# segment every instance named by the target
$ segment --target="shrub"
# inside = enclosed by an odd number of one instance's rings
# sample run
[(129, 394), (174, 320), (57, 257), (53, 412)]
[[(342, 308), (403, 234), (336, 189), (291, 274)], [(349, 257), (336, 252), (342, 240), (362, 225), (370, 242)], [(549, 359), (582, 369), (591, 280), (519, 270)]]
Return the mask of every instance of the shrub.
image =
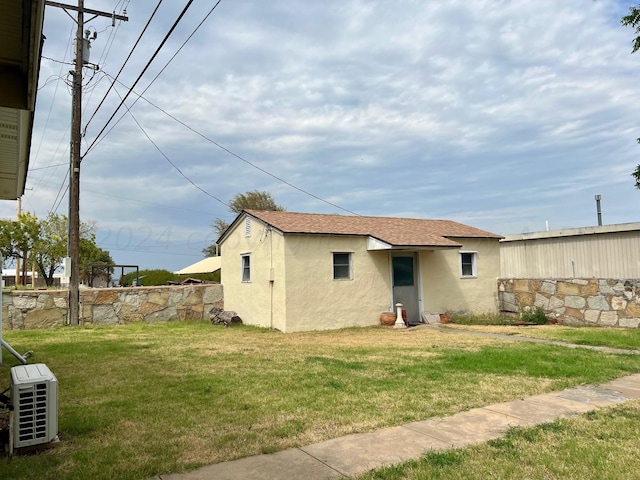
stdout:
[[(220, 282), (220, 270), (213, 273), (205, 274), (177, 275), (169, 271), (160, 269), (155, 270), (141, 270), (139, 273), (139, 285), (150, 286), (154, 286), (167, 285), (169, 281), (179, 282), (184, 280), (188, 277), (195, 278), (202, 280)], [(131, 286), (136, 278), (136, 272), (129, 272), (120, 278), (120, 285), (125, 286)]]
[(520, 320), (526, 323), (543, 324), (547, 323), (547, 317), (545, 311), (541, 307), (537, 306), (528, 306), (521, 309), (520, 315)]
[(515, 318), (488, 313), (482, 314), (463, 314), (457, 313), (452, 315), (451, 319), (451, 323), (463, 325), (511, 325), (517, 322)]

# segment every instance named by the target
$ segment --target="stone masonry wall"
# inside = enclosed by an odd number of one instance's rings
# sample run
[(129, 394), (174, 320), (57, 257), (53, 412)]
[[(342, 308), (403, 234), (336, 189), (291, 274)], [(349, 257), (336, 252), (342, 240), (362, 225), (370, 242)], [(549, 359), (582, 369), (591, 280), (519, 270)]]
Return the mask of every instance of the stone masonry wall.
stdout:
[(501, 311), (517, 313), (525, 306), (535, 306), (543, 308), (548, 316), (556, 318), (559, 323), (570, 325), (613, 326), (638, 328), (640, 324), (640, 279), (502, 279), (498, 279), (498, 294)]
[[(209, 313), (213, 307), (224, 308), (222, 284), (201, 285), (89, 289), (80, 289), (80, 324), (123, 324), (133, 322), (154, 322), (209, 319)], [(68, 312), (68, 292), (64, 290), (15, 290), (2, 292), (2, 326), (4, 330), (19, 330), (58, 327), (66, 324)]]

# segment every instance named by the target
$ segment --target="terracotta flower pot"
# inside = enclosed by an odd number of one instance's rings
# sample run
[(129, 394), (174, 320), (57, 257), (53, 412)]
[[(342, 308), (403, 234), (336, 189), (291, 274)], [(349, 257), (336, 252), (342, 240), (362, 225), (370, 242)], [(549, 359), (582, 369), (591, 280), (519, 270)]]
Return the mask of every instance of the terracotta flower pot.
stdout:
[(450, 315), (448, 314), (440, 314), (440, 321), (442, 324), (446, 324), (450, 322)]
[(380, 321), (381, 325), (386, 326), (392, 326), (395, 324), (396, 318), (396, 314), (392, 312), (382, 312), (380, 316)]

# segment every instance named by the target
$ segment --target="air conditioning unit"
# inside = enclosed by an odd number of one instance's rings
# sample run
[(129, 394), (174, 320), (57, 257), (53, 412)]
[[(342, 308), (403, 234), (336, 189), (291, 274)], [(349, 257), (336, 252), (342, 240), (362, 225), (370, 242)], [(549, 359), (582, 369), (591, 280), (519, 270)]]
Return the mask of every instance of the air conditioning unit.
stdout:
[(57, 435), (58, 424), (57, 401), (58, 387), (56, 378), (45, 364), (29, 364), (11, 367), (11, 401), (13, 408), (12, 438), (13, 442), (13, 448), (20, 448), (48, 443), (53, 441)]

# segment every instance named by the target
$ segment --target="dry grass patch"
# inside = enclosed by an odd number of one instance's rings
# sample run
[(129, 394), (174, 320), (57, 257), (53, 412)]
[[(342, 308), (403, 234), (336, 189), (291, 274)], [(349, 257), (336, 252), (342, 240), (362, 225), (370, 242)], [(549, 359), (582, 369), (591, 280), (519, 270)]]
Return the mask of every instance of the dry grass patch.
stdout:
[[(376, 328), (284, 335), (276, 332), (247, 327), (221, 329), (204, 322), (151, 325), (138, 324), (121, 327), (91, 327), (8, 333), (7, 340), (20, 351), (34, 349), (34, 361), (46, 363), (60, 380), (60, 431), (63, 447), (35, 457), (17, 457), (8, 465), (0, 465), (0, 478), (24, 479), (45, 478), (139, 479), (192, 469), (198, 466), (322, 441), (330, 438), (443, 415), (582, 383), (594, 383), (640, 370), (640, 357), (627, 358), (536, 344), (516, 344), (507, 341), (443, 333), (426, 327), (404, 331)], [(5, 354), (0, 378), (8, 379), (8, 368), (15, 363)]]

